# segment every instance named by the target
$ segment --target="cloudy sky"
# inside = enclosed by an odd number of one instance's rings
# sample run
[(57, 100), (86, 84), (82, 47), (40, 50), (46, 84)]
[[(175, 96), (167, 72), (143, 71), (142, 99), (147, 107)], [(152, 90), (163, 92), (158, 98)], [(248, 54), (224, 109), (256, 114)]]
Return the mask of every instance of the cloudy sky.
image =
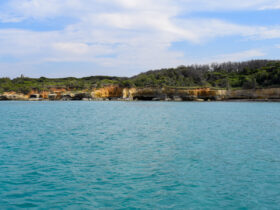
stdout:
[(254, 59), (280, 59), (280, 0), (0, 0), (0, 76), (16, 77), (21, 74), (32, 77), (46, 76), (51, 77), (102, 75), (130, 76), (148, 70), (182, 65)]

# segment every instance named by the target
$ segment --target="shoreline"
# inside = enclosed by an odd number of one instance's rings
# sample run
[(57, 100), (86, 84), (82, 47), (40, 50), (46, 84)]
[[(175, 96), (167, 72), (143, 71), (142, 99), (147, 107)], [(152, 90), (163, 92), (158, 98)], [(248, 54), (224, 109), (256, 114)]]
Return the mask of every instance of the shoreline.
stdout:
[(14, 92), (5, 92), (0, 95), (0, 101), (10, 100), (13, 101), (172, 101), (176, 102), (187, 101), (195, 101), (199, 102), (212, 101), (236, 101), (240, 102), (244, 101), (265, 102), (280, 102), (280, 88), (254, 89), (228, 90), (220, 89), (202, 88), (192, 89), (186, 88), (182, 89), (170, 88), (124, 88), (117, 86), (109, 86), (92, 90), (83, 90), (79, 91), (59, 89), (53, 89), (37, 92), (39, 91), (33, 91), (25, 94)]
[(50, 100), (45, 99), (41, 100), (0, 100), (0, 102), (12, 102), (10, 101), (16, 102), (14, 101), (23, 102), (79, 102), (77, 101), (82, 102), (80, 101), (87, 102), (176, 102), (180, 103), (185, 102), (191, 102), (204, 103), (209, 102), (207, 103), (216, 102), (280, 102), (280, 99), (236, 99), (216, 100), (180, 100), (182, 101), (174, 100), (127, 100), (123, 99), (99, 100), (101, 99), (96, 100), (92, 99), (94, 100)]

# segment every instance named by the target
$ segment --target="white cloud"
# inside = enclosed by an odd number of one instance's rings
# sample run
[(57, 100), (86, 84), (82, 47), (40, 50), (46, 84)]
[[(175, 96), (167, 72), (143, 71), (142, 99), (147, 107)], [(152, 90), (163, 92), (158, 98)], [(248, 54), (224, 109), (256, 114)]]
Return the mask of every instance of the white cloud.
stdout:
[(253, 10), (270, 9), (274, 6), (279, 5), (280, 1), (278, 0), (253, 0), (255, 1), (249, 0), (180, 0), (176, 1), (179, 5), (184, 5), (183, 9), (186, 11), (191, 11), (189, 12), (196, 11), (225, 11), (244, 10)]
[(250, 49), (252, 50), (248, 50), (234, 53), (226, 54), (221, 55), (214, 57), (214, 60), (218, 62), (236, 61), (238, 61), (245, 60), (254, 58), (259, 57), (265, 56), (266, 55), (263, 51), (256, 49)]
[(1, 13), (0, 20), (5, 21), (11, 20), (12, 21), (30, 18), (52, 18), (62, 16), (80, 18), (93, 13), (108, 13), (108, 10), (121, 11), (129, 11), (133, 12), (137, 11), (148, 12), (157, 12), (166, 15), (170, 17), (174, 17), (181, 13), (203, 11), (208, 11), (249, 10), (280, 9), (280, 0), (226, 0), (176, 0), (178, 1), (170, 0), (46, 0), (11, 0), (0, 9)]
[(18, 17), (14, 15), (4, 14), (0, 14), (0, 22), (5, 23), (15, 23), (20, 22), (25, 18), (21, 17)]
[(89, 52), (89, 46), (87, 44), (81, 43), (54, 43), (53, 46), (56, 50), (61, 51), (65, 53), (82, 54), (87, 54), (85, 53)]
[(273, 1), (268, 4), (262, 5), (260, 8), (260, 10), (276, 10), (280, 9), (280, 1), (278, 0), (274, 0), (276, 1)]
[(178, 1), (170, 0), (47, 0), (10, 0), (4, 9), (12, 10), (13, 12), (26, 17), (39, 18), (45, 17), (49, 18), (53, 16), (77, 16), (77, 12), (90, 12), (94, 11), (101, 12), (106, 12), (106, 8), (111, 7), (121, 8), (129, 10), (154, 11), (158, 11), (166, 13), (176, 13), (180, 11), (187, 11), (191, 12), (196, 11), (208, 11), (231, 10), (250, 9), (248, 10), (271, 9), (279, 8), (280, 4), (280, 0), (226, 0), (176, 0)]
[(259, 26), (249, 26), (236, 24), (216, 19), (191, 19), (187, 20), (178, 21), (182, 28), (186, 28), (190, 32), (194, 34), (191, 36), (196, 38), (188, 41), (198, 42), (202, 42), (212, 38), (227, 36), (236, 35), (244, 37), (248, 39), (255, 39), (253, 40), (259, 39), (259, 40), (263, 39), (267, 39), (280, 38), (280, 26), (273, 26), (269, 27)]
[[(10, 14), (17, 14), (15, 15), (20, 16), (24, 19), (31, 18), (37, 19), (48, 18), (53, 18), (59, 16), (72, 16), (76, 14), (75, 12), (77, 11), (82, 11), (86, 9), (85, 5), (83, 4), (87, 1), (71, 0), (46, 0), (48, 1), (42, 0), (11, 0), (9, 4), (7, 4), (5, 10), (10, 10), (13, 12)], [(72, 9), (74, 12), (70, 12)]]
[(28, 56), (33, 55), (44, 54), (47, 52), (43, 50), (45, 50), (49, 48), (50, 41), (55, 39), (59, 36), (59, 32), (37, 32), (24, 30), (12, 29), (1, 29), (0, 32), (0, 42), (1, 46), (0, 50), (0, 54), (8, 54), (16, 56)]
[[(231, 0), (227, 1), (221, 0), (132, 0), (14, 0), (10, 0), (0, 11), (0, 22), (18, 22), (28, 19), (38, 20), (47, 19), (54, 20), (58, 17), (75, 18), (75, 23), (69, 24), (59, 31), (37, 32), (29, 30), (5, 29), (0, 29), (0, 55), (9, 55), (18, 57), (27, 62), (64, 62), (72, 61), (93, 62), (101, 66), (110, 67), (124, 67), (148, 69), (179, 65), (187, 62), (183, 52), (168, 50), (173, 42), (186, 41), (196, 44), (203, 44), (209, 40), (221, 37), (234, 35), (249, 39), (265, 39), (280, 38), (280, 26), (254, 26), (242, 25), (217, 19), (195, 18), (183, 18), (179, 15), (196, 11), (243, 10), (254, 10), (265, 9), (272, 5), (280, 5), (280, 1), (266, 0)], [(218, 56), (213, 58), (220, 60), (238, 60), (264, 56), (262, 50), (248, 50), (242, 52)]]

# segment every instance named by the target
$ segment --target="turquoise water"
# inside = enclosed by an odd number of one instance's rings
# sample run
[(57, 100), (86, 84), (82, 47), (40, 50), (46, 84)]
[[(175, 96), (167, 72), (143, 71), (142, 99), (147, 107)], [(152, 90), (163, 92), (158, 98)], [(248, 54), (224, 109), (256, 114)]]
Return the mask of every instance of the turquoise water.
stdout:
[(129, 209), (134, 208), (149, 209), (280, 209), (280, 103), (244, 103), (216, 102), (212, 103), (140, 102), (0, 102), (0, 209), (34, 208), (43, 209), (55, 208), (60, 209)]

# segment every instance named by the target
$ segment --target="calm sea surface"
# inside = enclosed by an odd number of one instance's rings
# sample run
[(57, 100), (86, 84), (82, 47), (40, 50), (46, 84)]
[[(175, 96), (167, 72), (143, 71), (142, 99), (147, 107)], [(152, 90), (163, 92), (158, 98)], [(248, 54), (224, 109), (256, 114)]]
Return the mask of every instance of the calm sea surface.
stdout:
[(280, 103), (245, 103), (215, 102), (211, 103), (139, 102), (81, 102), (0, 102), (0, 209), (34, 208), (43, 209), (55, 208), (60, 209), (94, 209), (98, 208), (113, 209), (133, 208), (148, 209), (280, 209)]

